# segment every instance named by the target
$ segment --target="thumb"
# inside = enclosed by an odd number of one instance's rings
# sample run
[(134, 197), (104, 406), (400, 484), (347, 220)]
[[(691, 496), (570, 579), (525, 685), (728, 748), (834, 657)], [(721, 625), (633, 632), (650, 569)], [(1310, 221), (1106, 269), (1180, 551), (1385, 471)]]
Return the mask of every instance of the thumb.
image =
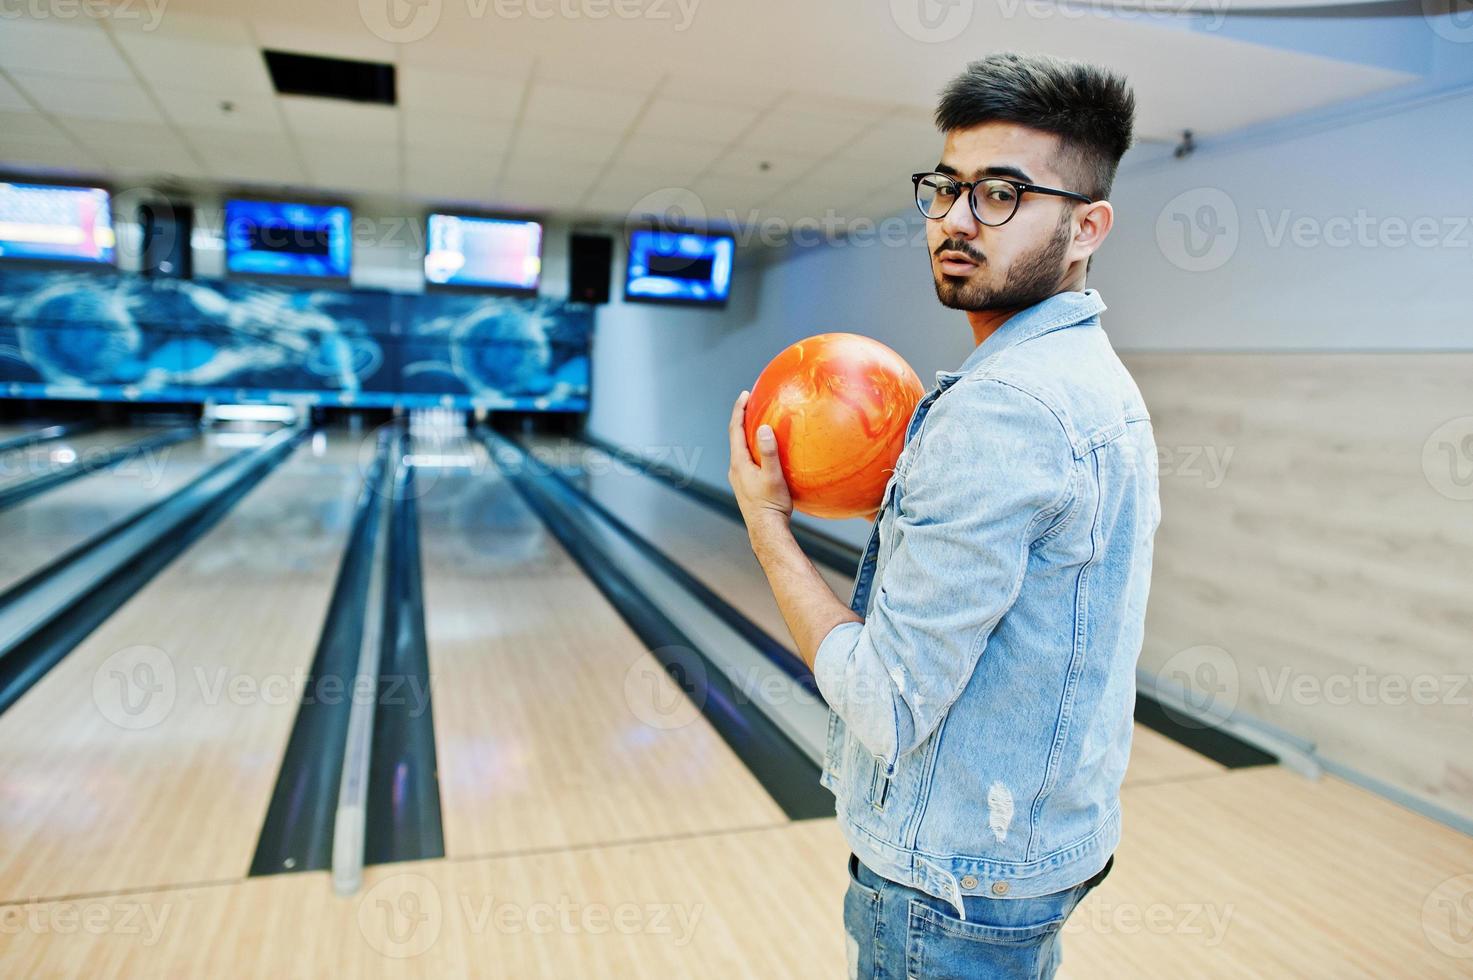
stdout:
[(763, 424), (757, 429), (756, 441), (761, 464), (765, 467), (769, 461), (776, 465), (779, 461), (777, 441), (771, 425)]

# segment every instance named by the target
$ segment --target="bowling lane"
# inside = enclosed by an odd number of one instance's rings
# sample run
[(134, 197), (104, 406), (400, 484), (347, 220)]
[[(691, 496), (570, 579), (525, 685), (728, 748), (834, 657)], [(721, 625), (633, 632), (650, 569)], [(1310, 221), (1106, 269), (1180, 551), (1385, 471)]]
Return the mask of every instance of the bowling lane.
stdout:
[(307, 440), (214, 527), (88, 637), (4, 715), (0, 715), (0, 765), (4, 798), (0, 819), (0, 901), (236, 878), (246, 875), (315, 648), (362, 482), (358, 459), (359, 438), (344, 434)]
[(239, 441), (204, 433), (198, 438), (150, 452), (68, 483), (0, 512), (0, 538), (6, 545), (0, 552), (0, 592), (5, 591), (25, 576), (84, 541), (121, 522), (144, 507), (169, 495), (211, 466), (235, 452)]
[[(580, 464), (585, 474), (575, 482), (595, 500), (783, 644), (791, 646), (791, 638), (741, 523), (725, 517), (661, 480), (638, 471), (598, 449), (576, 441), (543, 438), (522, 441), (548, 462)], [(816, 568), (841, 599), (849, 599), (853, 578), (817, 562)]]
[[(594, 499), (788, 648), (793, 644), (759, 564), (751, 552), (744, 528), (736, 521), (720, 515), (661, 480), (637, 471), (597, 449), (572, 440), (524, 437), (524, 443), (549, 462), (581, 463), (585, 473), (574, 481)], [(1173, 781), (1224, 772), (1224, 766), (1142, 725), (1137, 725), (1127, 785)], [(853, 580), (819, 563), (816, 567), (840, 597), (848, 599)]]
[(464, 441), (434, 450), (445, 458), (464, 457), (470, 465), (459, 469), (417, 467), (426, 620), (446, 854), (461, 857), (716, 831), (782, 823), (786, 816), (711, 727), (686, 701), (643, 645), (517, 494), (477, 442)]
[[(58, 471), (78, 461), (98, 460), (109, 451), (154, 437), (174, 426), (141, 426), (97, 430), (0, 453), (0, 490)], [(171, 447), (159, 447), (145, 452), (138, 457), (147, 465), (166, 459)]]

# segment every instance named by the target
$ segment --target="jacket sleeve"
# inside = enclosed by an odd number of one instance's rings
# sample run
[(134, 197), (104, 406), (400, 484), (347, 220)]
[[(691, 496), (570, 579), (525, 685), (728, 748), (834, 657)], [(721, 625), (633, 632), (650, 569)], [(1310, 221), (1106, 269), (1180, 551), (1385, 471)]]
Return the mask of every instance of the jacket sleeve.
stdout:
[(851, 731), (892, 776), (899, 758), (925, 742), (965, 687), (997, 624), (1018, 597), (1032, 544), (1064, 513), (1073, 495), (1074, 455), (1065, 428), (1052, 411), (1033, 395), (998, 379), (967, 379), (937, 399), (917, 435), (892, 531), (898, 542), (880, 571), (866, 621), (839, 624), (825, 636), (815, 656), (814, 671), (819, 690)]

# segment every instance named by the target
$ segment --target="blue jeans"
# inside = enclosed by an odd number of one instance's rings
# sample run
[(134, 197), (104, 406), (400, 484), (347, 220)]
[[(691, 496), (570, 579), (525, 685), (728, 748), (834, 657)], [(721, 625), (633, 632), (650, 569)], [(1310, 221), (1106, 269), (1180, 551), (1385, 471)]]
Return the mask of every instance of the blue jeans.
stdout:
[(1077, 904), (1107, 875), (1113, 863), (1113, 856), (1094, 878), (1061, 892), (1028, 899), (995, 899), (978, 896), (965, 896), (966, 921), (959, 919), (951, 903), (878, 876), (851, 854), (849, 861), (850, 882), (843, 902), (850, 977), (866, 980), (941, 980), (945, 978), (1052, 978), (1061, 962), (1060, 929)]

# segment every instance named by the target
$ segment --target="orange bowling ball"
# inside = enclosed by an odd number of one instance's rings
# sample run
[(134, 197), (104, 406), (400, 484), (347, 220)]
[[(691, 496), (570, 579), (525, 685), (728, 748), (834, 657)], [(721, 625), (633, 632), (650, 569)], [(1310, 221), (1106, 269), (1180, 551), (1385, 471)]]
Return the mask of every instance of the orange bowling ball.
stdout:
[(908, 421), (925, 391), (917, 375), (899, 354), (875, 340), (854, 333), (824, 333), (798, 341), (777, 355), (761, 373), (752, 389), (745, 411), (745, 435), (753, 460), (759, 459), (755, 433), (761, 424), (770, 424), (777, 438), (779, 458), (796, 509), (817, 517), (838, 518), (869, 516), (880, 507), (883, 492), (903, 446)]

